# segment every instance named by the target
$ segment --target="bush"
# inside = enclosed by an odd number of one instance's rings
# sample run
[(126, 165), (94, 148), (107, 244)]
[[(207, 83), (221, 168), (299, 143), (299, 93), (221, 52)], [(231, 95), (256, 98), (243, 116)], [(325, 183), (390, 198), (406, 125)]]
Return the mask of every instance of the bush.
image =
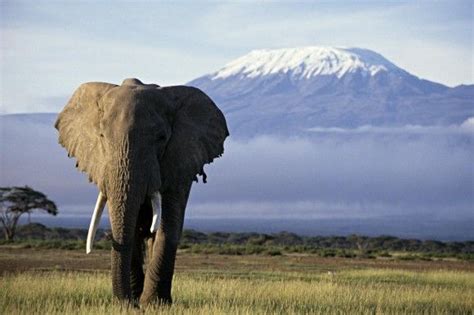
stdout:
[(268, 250), (264, 252), (266, 255), (273, 256), (281, 256), (282, 254), (280, 250), (275, 249), (271, 249), (269, 250)]
[(379, 252), (378, 255), (380, 257), (386, 257), (388, 258), (393, 256), (388, 252), (386, 251), (381, 251), (383, 252)]
[(337, 252), (337, 257), (349, 258), (353, 258), (357, 256), (353, 251), (343, 250), (341, 250)]
[(319, 252), (319, 256), (324, 257), (335, 257), (336, 255), (336, 251), (332, 249), (323, 249)]
[(405, 255), (397, 256), (398, 261), (399, 260), (408, 261), (416, 260), (418, 257), (415, 255), (407, 254), (409, 255)]

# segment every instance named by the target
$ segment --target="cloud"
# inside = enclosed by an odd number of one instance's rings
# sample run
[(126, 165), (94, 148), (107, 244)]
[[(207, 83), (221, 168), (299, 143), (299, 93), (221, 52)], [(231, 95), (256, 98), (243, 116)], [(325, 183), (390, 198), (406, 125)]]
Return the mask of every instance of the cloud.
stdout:
[[(455, 219), (461, 222), (474, 219), (472, 208), (474, 198), (473, 133), (453, 132), (456, 127), (448, 127), (444, 133), (439, 127), (426, 127), (423, 132), (406, 132), (401, 128), (395, 132), (376, 129), (371, 131), (317, 132), (306, 138), (290, 138), (260, 137), (244, 141), (230, 139), (225, 142), (225, 155), (205, 167), (208, 177), (208, 184), (194, 183), (186, 213), (189, 218), (291, 218), (310, 219), (349, 218), (366, 218), (397, 215), (409, 218), (428, 216), (432, 218)], [(57, 144), (57, 133), (53, 127), (54, 116), (26, 120), (18, 117), (10, 122), (2, 118), (1, 125), (0, 186), (29, 185), (44, 192), (59, 204), (61, 216), (90, 216), (97, 196), (97, 189), (87, 181), (86, 176), (74, 169), (74, 160), (67, 158), (66, 151)], [(472, 117), (459, 128), (472, 128)]]
[(471, 132), (474, 132), (474, 117), (470, 117), (460, 125), (460, 129)]
[(474, 172), (471, 161), (474, 153), (472, 134), (444, 132), (435, 128), (435, 132), (429, 128), (427, 134), (397, 131), (379, 133), (377, 129), (375, 133), (357, 131), (353, 133), (341, 132), (317, 134), (309, 138), (284, 139), (261, 137), (244, 142), (231, 140), (226, 145), (226, 151), (222, 159), (207, 167), (208, 185), (196, 184), (192, 193), (189, 213), (194, 216), (250, 216), (312, 217), (375, 216), (394, 214), (418, 215), (422, 213), (447, 217), (452, 215), (472, 217), (472, 205), (474, 201)]
[(401, 134), (399, 135), (408, 134), (430, 134), (432, 135), (437, 134), (441, 135), (454, 134), (459, 134), (474, 135), (474, 116), (464, 121), (461, 125), (441, 126), (431, 126), (411, 125), (390, 127), (384, 126), (379, 126), (365, 125), (354, 128), (326, 127), (315, 127), (307, 129), (307, 131), (316, 133), (337, 134)]
[(336, 202), (324, 202), (315, 200), (309, 201), (238, 201), (227, 203), (211, 202), (191, 203), (190, 209), (187, 214), (189, 218), (220, 218), (233, 219), (237, 218), (241, 219), (250, 218), (281, 219), (306, 219), (310, 220), (317, 219), (360, 219), (376, 217), (387, 215), (398, 215), (402, 214), (403, 210), (393, 205), (372, 203), (368, 205), (360, 202), (352, 202), (348, 203)]

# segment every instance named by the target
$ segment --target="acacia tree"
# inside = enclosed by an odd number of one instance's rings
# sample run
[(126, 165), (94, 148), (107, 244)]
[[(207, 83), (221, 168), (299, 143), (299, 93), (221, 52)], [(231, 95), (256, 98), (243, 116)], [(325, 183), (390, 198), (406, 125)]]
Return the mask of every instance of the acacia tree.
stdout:
[(44, 194), (29, 187), (25, 186), (26, 187), (0, 187), (0, 219), (6, 240), (10, 241), (14, 238), (17, 225), (20, 216), (26, 213), (28, 215), (35, 210), (42, 210), (49, 214), (54, 215), (58, 213), (55, 203), (47, 198)]

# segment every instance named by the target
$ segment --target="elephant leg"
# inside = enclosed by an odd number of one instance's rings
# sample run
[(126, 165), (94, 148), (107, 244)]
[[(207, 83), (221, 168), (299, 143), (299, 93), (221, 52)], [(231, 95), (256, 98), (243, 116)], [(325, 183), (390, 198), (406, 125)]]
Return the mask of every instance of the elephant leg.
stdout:
[(144, 261), (144, 256), (147, 256), (148, 259), (152, 256), (145, 252), (146, 247), (144, 241), (152, 236), (149, 230), (149, 226), (152, 219), (152, 210), (150, 201), (148, 198), (140, 208), (140, 210), (136, 226), (134, 248), (133, 246), (132, 255), (130, 281), (131, 285), (132, 299), (138, 302), (143, 290), (145, 276), (143, 271)]
[(185, 189), (178, 191), (163, 193), (162, 208), (162, 216), (160, 226), (156, 234), (152, 251), (153, 253), (147, 268), (143, 293), (140, 299), (140, 303), (145, 305), (154, 302), (166, 304), (172, 303), (171, 290), (176, 254), (183, 226), (185, 208), (189, 194), (191, 183)]
[(132, 250), (132, 256), (131, 267), (130, 280), (132, 299), (136, 301), (139, 299), (143, 290), (144, 281), (143, 262), (143, 240), (137, 232), (135, 239), (134, 246)]

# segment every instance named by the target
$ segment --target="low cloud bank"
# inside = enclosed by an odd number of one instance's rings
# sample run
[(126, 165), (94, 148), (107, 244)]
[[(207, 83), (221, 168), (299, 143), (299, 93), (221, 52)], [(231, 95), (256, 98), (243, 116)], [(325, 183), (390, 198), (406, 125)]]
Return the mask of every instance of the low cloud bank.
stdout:
[[(472, 208), (474, 204), (474, 132), (454, 132), (454, 127), (423, 127), (424, 132), (380, 132), (380, 130), (315, 132), (305, 138), (282, 139), (273, 137), (260, 137), (245, 141), (229, 139), (226, 143), (224, 156), (205, 168), (208, 175), (208, 184), (197, 183), (193, 187), (187, 213), (188, 217), (241, 218), (247, 217), (296, 218), (365, 218), (390, 215), (415, 216), (428, 216), (441, 219), (474, 220)], [(75, 163), (57, 143), (57, 134), (50, 122), (2, 122), (1, 128), (0, 185), (29, 185), (48, 194), (59, 205), (61, 215), (90, 215), (97, 195), (97, 188), (87, 182), (86, 176), (78, 172), (74, 167)], [(470, 129), (474, 123), (473, 118), (457, 129)]]
[(351, 129), (347, 128), (331, 127), (316, 127), (307, 129), (307, 131), (317, 133), (326, 133), (332, 134), (336, 133), (347, 134), (377, 134), (375, 133), (386, 134), (438, 134), (442, 135), (451, 134), (459, 134), (474, 135), (474, 117), (469, 118), (460, 125), (442, 126), (432, 126), (410, 125), (394, 127), (376, 126), (366, 125)]
[(455, 127), (449, 127), (443, 133), (440, 127), (425, 133), (398, 132), (389, 133), (371, 132), (327, 132), (323, 134), (315, 134), (307, 138), (285, 139), (262, 137), (243, 142), (230, 140), (226, 145), (225, 156), (206, 168), (209, 177), (206, 185), (195, 185), (191, 198), (190, 215), (199, 216), (237, 216), (324, 217), (361, 217), (385, 215), (431, 215), (443, 217), (457, 216), (473, 219), (472, 208), (474, 201), (473, 134), (451, 132)]

